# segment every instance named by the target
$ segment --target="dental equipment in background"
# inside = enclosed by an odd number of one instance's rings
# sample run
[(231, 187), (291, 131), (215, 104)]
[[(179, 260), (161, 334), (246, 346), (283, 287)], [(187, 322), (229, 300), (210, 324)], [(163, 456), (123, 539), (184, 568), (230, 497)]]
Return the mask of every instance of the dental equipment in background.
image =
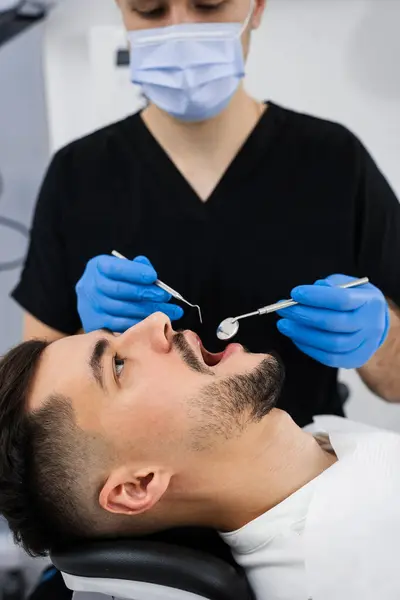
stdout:
[[(199, 305), (195, 305), (186, 300), (181, 294), (169, 286), (158, 279), (153, 283), (160, 288), (168, 293), (176, 299), (177, 299), (193, 308), (195, 308), (198, 310), (200, 323), (203, 324), (201, 310)], [(128, 260), (126, 259), (127, 258), (117, 251), (113, 250), (111, 254), (117, 258)]]
[[(284, 300), (277, 303), (265, 306), (253, 312), (234, 317), (227, 318), (221, 322), (217, 329), (217, 337), (223, 341), (232, 339), (237, 333), (239, 329), (239, 320), (254, 316), (259, 316), (272, 313), (299, 304), (299, 303), (291, 299), (287, 300)], [(366, 277), (359, 279), (337, 286), (342, 289), (355, 287), (367, 284), (370, 280)]]

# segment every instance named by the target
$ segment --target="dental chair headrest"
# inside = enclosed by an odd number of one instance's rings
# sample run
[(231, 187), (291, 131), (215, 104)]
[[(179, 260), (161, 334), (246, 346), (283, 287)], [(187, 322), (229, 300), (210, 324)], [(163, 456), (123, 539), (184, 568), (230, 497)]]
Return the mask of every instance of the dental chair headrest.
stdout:
[(102, 541), (86, 542), (63, 551), (54, 552), (51, 556), (53, 564), (64, 574), (78, 578), (108, 579), (108, 590), (112, 589), (112, 580), (135, 582), (142, 582), (164, 588), (180, 590), (211, 600), (255, 600), (243, 570), (235, 563), (229, 549), (214, 531), (194, 528), (188, 528), (170, 531), (140, 539), (122, 539)]

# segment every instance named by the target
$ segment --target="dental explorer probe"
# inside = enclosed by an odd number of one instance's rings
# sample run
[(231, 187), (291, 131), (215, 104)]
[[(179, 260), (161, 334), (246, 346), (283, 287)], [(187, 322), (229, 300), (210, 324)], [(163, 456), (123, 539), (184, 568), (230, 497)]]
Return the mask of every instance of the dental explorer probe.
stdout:
[[(195, 308), (198, 310), (200, 323), (203, 324), (201, 310), (199, 305), (192, 304), (188, 301), (178, 292), (163, 282), (158, 279), (153, 283), (157, 286), (168, 293), (176, 299), (177, 299), (193, 308)], [(113, 250), (111, 254), (115, 257), (126, 260), (126, 257), (117, 251)]]
[[(235, 336), (239, 329), (239, 320), (254, 316), (259, 316), (272, 313), (299, 304), (299, 303), (291, 299), (285, 300), (261, 308), (253, 312), (241, 315), (233, 318), (229, 317), (221, 322), (217, 329), (217, 337), (221, 340), (229, 340)], [(335, 286), (343, 289), (355, 287), (367, 284), (370, 280), (366, 277), (365, 277), (337, 286)]]

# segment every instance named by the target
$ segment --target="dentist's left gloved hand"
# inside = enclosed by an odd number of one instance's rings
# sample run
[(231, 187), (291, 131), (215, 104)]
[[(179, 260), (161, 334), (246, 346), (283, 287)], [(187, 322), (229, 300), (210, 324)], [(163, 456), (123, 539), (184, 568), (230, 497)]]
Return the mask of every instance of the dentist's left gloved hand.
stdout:
[(360, 368), (372, 357), (386, 339), (390, 322), (388, 304), (381, 291), (370, 283), (358, 287), (343, 289), (335, 287), (355, 279), (344, 275), (332, 275), (326, 279), (317, 281), (314, 285), (303, 285), (292, 290), (291, 297), (300, 304), (278, 312), (282, 318), (277, 325), (280, 332), (290, 338), (301, 351), (323, 364), (335, 368)]

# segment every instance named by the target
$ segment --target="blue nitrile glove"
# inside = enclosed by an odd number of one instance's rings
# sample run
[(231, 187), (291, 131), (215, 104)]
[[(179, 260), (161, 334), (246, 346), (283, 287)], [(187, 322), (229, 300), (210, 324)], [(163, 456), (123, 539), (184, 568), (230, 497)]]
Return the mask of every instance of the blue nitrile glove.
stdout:
[(172, 320), (180, 319), (183, 315), (182, 308), (173, 304), (166, 304), (172, 298), (168, 293), (154, 285), (158, 275), (146, 257), (140, 256), (131, 261), (105, 255), (94, 257), (88, 262), (84, 273), (76, 286), (78, 312), (85, 332), (89, 332), (105, 327), (115, 332), (123, 332), (155, 312), (163, 312)]
[(291, 297), (301, 304), (278, 312), (282, 318), (277, 325), (280, 332), (290, 338), (301, 351), (323, 364), (336, 368), (360, 368), (373, 356), (386, 339), (389, 328), (389, 311), (387, 302), (381, 291), (370, 283), (357, 287), (345, 289), (334, 287), (355, 279), (344, 275), (332, 275), (326, 279), (317, 281), (314, 285), (302, 285), (292, 290)]

